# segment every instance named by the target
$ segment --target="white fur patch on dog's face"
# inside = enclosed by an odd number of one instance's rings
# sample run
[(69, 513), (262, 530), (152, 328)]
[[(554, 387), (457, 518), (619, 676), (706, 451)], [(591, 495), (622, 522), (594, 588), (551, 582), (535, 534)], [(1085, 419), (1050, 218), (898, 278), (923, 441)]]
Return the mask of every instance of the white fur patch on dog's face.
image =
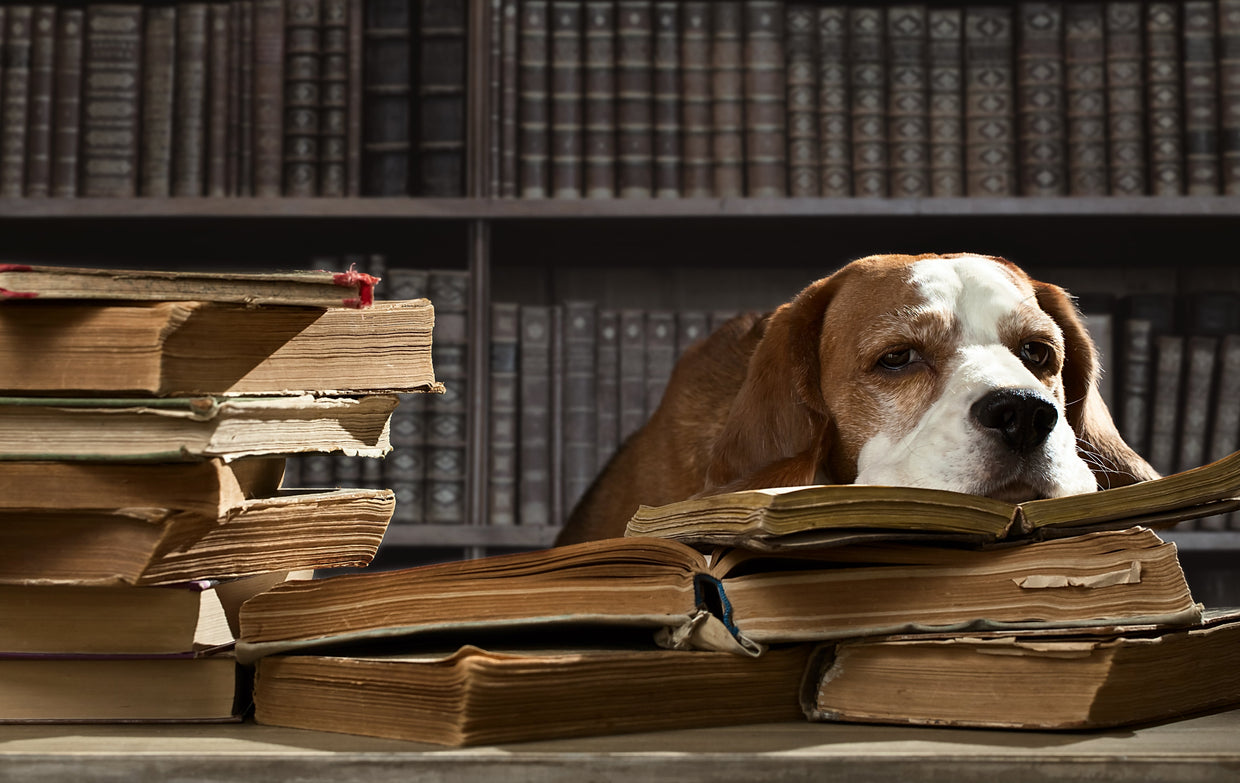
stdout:
[[(887, 392), (876, 395), (878, 429), (858, 451), (856, 483), (939, 488), (1018, 501), (1093, 491), (1096, 487), (1094, 475), (1076, 451), (1076, 438), (1066, 418), (1060, 373), (1064, 354), (1063, 334), (1053, 320), (1038, 307), (1032, 288), (989, 258), (968, 257), (923, 259), (909, 267), (917, 304), (884, 316), (887, 320), (904, 319), (924, 325), (907, 332), (922, 336), (892, 343), (892, 354), (909, 365), (890, 368), (885, 364), (874, 371), (891, 377)], [(997, 433), (978, 423), (973, 406), (988, 393), (1002, 389), (1040, 396), (1053, 406), (1059, 417), (1043, 443), (1023, 454), (1005, 446)]]

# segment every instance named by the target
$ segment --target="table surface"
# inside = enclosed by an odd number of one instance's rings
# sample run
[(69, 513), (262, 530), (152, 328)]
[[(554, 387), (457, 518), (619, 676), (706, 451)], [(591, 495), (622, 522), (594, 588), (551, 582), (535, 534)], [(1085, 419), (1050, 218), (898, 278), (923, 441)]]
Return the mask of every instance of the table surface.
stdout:
[(691, 783), (695, 781), (821, 780), (844, 781), (910, 780), (967, 782), (1095, 780), (1240, 781), (1240, 709), (1155, 726), (1100, 732), (1064, 733), (791, 723), (639, 734), (458, 749), (407, 742), (261, 726), (252, 723), (213, 725), (0, 725), (0, 780), (28, 783), (111, 781), (130, 783), (161, 780), (194, 781), (365, 781), (369, 783), (486, 780), (581, 783), (596, 780)]

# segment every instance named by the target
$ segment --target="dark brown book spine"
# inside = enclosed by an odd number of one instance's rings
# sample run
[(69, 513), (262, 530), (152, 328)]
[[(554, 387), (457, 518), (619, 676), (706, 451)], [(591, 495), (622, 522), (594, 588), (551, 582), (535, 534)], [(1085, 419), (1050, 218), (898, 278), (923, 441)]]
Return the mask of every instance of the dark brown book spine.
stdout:
[(1180, 32), (1179, 6), (1171, 2), (1152, 2), (1145, 6), (1147, 105), (1149, 144), (1149, 179), (1151, 195), (1175, 196), (1184, 194), (1184, 131), (1181, 107), (1184, 100), (1179, 42)]
[(584, 139), (584, 183), (585, 195), (590, 198), (612, 198), (616, 192), (616, 159), (615, 6), (613, 0), (589, 0), (585, 5), (584, 34), (584, 88), (583, 103)]
[(25, 180), (25, 195), (32, 197), (46, 197), (50, 195), (51, 183), (52, 129), (57, 7), (50, 3), (42, 3), (34, 7), (32, 41), (29, 118)]
[(78, 194), (79, 148), (81, 121), (81, 97), (84, 18), (83, 8), (61, 8), (56, 33), (54, 106), (51, 183), (51, 195), (55, 197), (72, 197)]
[(597, 381), (596, 348), (597, 310), (594, 302), (580, 301), (568, 301), (563, 306), (564, 383), (563, 394), (563, 434), (564, 492), (563, 507), (566, 511), (572, 509), (588, 488), (596, 473), (597, 445)]
[(281, 195), (283, 178), (284, 117), (285, 17), (283, 0), (254, 0), (254, 127), (253, 131), (254, 159), (254, 196), (269, 197)]
[(518, 496), (519, 500), (519, 525), (545, 525), (551, 523), (552, 379), (551, 365), (552, 319), (550, 306), (528, 305), (521, 308), (520, 317), (521, 334), (519, 353), (520, 431)]
[(1065, 21), (1065, 69), (1069, 194), (1073, 196), (1098, 196), (1108, 194), (1107, 120), (1104, 24), (1102, 4), (1097, 2), (1070, 3), (1064, 7)]
[(19, 198), (25, 194), (25, 172), (27, 161), (27, 150), (29, 115), (29, 101), (33, 16), (33, 7), (29, 5), (13, 5), (8, 8), (3, 53), (0, 63), (3, 76), (0, 88), (0, 197)]
[(617, 10), (617, 175), (619, 196), (627, 198), (652, 196), (653, 191), (653, 4), (650, 0), (619, 0)]
[(366, 0), (365, 34), (363, 116), (362, 186), (364, 195), (383, 196), (401, 196), (409, 194), (411, 155), (411, 103), (412, 97), (411, 0)]
[(362, 155), (364, 126), (363, 119), (365, 51), (364, 46), (365, 33), (364, 0), (347, 0), (347, 22), (348, 68), (346, 122), (346, 169), (345, 192), (346, 196), (358, 196), (363, 194), (363, 176)]
[(713, 165), (711, 149), (712, 121), (711, 93), (710, 30), (711, 9), (709, 3), (690, 0), (681, 5), (680, 36), (681, 109), (682, 143), (682, 188), (684, 197), (695, 198), (710, 197), (713, 193)]
[(888, 117), (890, 192), (892, 197), (925, 197), (930, 195), (929, 169), (928, 88), (928, 54), (927, 9), (921, 5), (897, 5), (889, 8), (887, 14), (887, 33), (889, 66)]
[(682, 195), (681, 86), (680, 81), (680, 39), (679, 0), (671, 2), (656, 2), (654, 7), (653, 70), (653, 152), (654, 196), (664, 198), (676, 198)]
[(823, 6), (816, 9), (818, 55), (818, 124), (820, 169), (819, 178), (821, 195), (825, 197), (849, 197), (852, 193), (851, 105), (850, 93), (849, 32), (848, 9), (843, 6)]
[(965, 194), (964, 157), (963, 46), (963, 14), (959, 8), (932, 8), (929, 12), (928, 24), (929, 34), (928, 54), (929, 84), (929, 142), (931, 195), (935, 197), (960, 197)]
[(1067, 170), (1064, 82), (1063, 23), (1062, 8), (1059, 3), (1041, 2), (1024, 2), (1019, 5), (1019, 37), (1017, 47), (1017, 89), (1020, 179), (1020, 194), (1027, 196), (1061, 196), (1067, 193)]
[(467, 272), (455, 270), (432, 270), (429, 275), (429, 297), (436, 310), (435, 338), (432, 350), (437, 379), (444, 383), (446, 393), (428, 399), (426, 424), (427, 456), (426, 521), (430, 523), (463, 524), (466, 520), (468, 445), (469, 374), (468, 311), (469, 276)]
[(792, 3), (785, 7), (785, 25), (787, 66), (786, 77), (787, 123), (788, 185), (789, 195), (795, 197), (813, 197), (819, 195), (819, 160), (817, 84), (817, 25), (816, 8), (808, 3)]
[(142, 110), (142, 153), (140, 177), (140, 195), (154, 197), (166, 197), (171, 194), (176, 60), (177, 26), (177, 5), (153, 6), (146, 9), (144, 40), (144, 71)]
[(581, 3), (576, 0), (553, 0), (551, 8), (550, 32), (551, 38), (551, 123), (550, 127), (551, 149), (551, 184), (553, 198), (581, 198), (583, 190), (583, 148), (584, 127), (582, 32)]
[(549, 88), (550, 74), (548, 0), (521, 0), (520, 10), (519, 89), (519, 147), (518, 168), (519, 194), (524, 198), (544, 198), (550, 195), (550, 103)]
[(488, 445), (488, 524), (508, 526), (516, 524), (518, 516), (517, 491), (518, 460), (519, 380), (520, 309), (518, 304), (507, 302), (492, 302), (491, 306), (490, 339), (490, 399)]
[(136, 195), (140, 122), (139, 90), (142, 82), (141, 55), (142, 6), (137, 4), (91, 4), (86, 7), (83, 61), (82, 126), (82, 195), (89, 197), (131, 197)]
[(227, 4), (227, 18), (228, 34), (227, 38), (228, 54), (226, 66), (226, 100), (225, 163), (225, 195), (234, 196), (239, 195), (240, 153), (240, 119), (242, 86), (241, 69), (241, 62), (244, 56), (241, 39), (243, 24), (241, 4), (239, 0), (230, 0)]
[(1219, 193), (1219, 115), (1218, 92), (1219, 87), (1216, 38), (1217, 27), (1214, 3), (1209, 0), (1190, 0), (1183, 5), (1183, 47), (1185, 135), (1184, 139), (1186, 188), (1189, 195), (1215, 195)]
[(208, 6), (204, 3), (183, 3), (178, 7), (175, 79), (175, 120), (172, 151), (171, 191), (174, 196), (202, 196), (205, 185), (206, 124), (207, 110)]
[(786, 76), (783, 40), (785, 15), (783, 0), (744, 0), (744, 28), (746, 161), (747, 195), (754, 197), (782, 197), (787, 195), (786, 102)]
[(221, 3), (210, 4), (208, 23), (206, 99), (207, 113), (205, 125), (205, 191), (207, 196), (220, 197), (228, 195), (228, 134), (230, 91), (229, 73), (231, 56), (229, 14), (228, 6)]
[(850, 51), (850, 92), (852, 125), (853, 179), (854, 195), (860, 197), (885, 197), (889, 194), (888, 171), (887, 103), (886, 98), (885, 9), (881, 7), (849, 7)]
[(744, 134), (745, 122), (742, 23), (741, 3), (737, 0), (724, 0), (712, 4), (712, 52), (713, 148), (714, 188), (716, 197), (739, 197), (745, 194), (745, 157)]
[(347, 183), (347, 149), (349, 134), (349, 91), (350, 69), (348, 0), (323, 0), (322, 65), (320, 89), (320, 110), (321, 114), (319, 176), (319, 195), (327, 197), (342, 197), (346, 195)]
[(465, 195), (465, 149), (466, 19), (466, 0), (421, 0), (418, 82), (419, 86), (418, 195), (452, 197)]
[(1122, 1), (1105, 3), (1108, 142), (1109, 158), (1109, 187), (1111, 195), (1144, 195), (1147, 191), (1146, 169), (1147, 165), (1145, 122), (1145, 84), (1143, 59), (1141, 3)]
[(322, 61), (322, 0), (287, 0), (285, 37), (284, 148), (283, 195), (294, 197), (316, 196), (318, 192), (319, 135), (321, 126), (320, 85)]
[(1009, 196), (1017, 194), (1012, 9), (1004, 6), (971, 6), (965, 10), (965, 47), (966, 193), (971, 196)]
[(1218, 0), (1219, 109), (1220, 115), (1220, 151), (1222, 170), (1222, 190), (1225, 195), (1240, 195), (1240, 0)]

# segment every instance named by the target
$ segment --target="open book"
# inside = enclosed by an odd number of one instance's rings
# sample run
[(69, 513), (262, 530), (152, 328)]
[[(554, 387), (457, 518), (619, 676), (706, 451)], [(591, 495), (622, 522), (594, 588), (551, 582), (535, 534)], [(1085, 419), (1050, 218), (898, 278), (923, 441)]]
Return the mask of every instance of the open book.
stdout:
[(759, 653), (763, 644), (819, 640), (913, 630), (1090, 625), (1117, 620), (1175, 624), (1194, 623), (1199, 616), (1173, 547), (1144, 527), (984, 550), (898, 544), (860, 545), (822, 550), (811, 557), (775, 558), (744, 550), (726, 550), (710, 558), (679, 542), (648, 538), (604, 540), (546, 550), (393, 571), (286, 582), (246, 602), (242, 609), (238, 655), (244, 662), (275, 652), (421, 636), (425, 639), (490, 630), (602, 625), (654, 628), (664, 646)]
[(868, 538), (957, 538), (982, 542), (1019, 538), (1076, 535), (1084, 531), (1140, 525), (1159, 527), (1240, 507), (1240, 455), (1239, 451), (1213, 463), (1151, 481), (1091, 493), (1013, 504), (985, 497), (932, 489), (862, 485), (826, 485), (748, 490), (693, 499), (657, 507), (641, 506), (628, 525), (627, 535), (660, 537), (694, 543), (736, 546), (762, 550), (780, 550), (819, 546)]

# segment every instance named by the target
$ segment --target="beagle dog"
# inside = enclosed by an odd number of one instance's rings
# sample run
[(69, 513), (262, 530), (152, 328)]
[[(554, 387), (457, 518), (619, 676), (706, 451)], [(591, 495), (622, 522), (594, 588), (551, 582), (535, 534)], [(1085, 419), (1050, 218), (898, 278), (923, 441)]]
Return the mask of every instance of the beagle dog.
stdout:
[(853, 483), (937, 488), (994, 497), (1013, 502), (1081, 493), (1156, 478), (1158, 474), (1122, 440), (1097, 389), (1096, 351), (1068, 294), (1062, 288), (1036, 281), (1003, 258), (964, 254), (869, 255), (810, 285), (771, 314), (739, 316), (687, 350), (675, 368), (658, 409), (618, 450), (570, 515), (556, 545), (621, 535), (639, 504), (659, 505), (693, 497), (751, 488), (829, 483)]

